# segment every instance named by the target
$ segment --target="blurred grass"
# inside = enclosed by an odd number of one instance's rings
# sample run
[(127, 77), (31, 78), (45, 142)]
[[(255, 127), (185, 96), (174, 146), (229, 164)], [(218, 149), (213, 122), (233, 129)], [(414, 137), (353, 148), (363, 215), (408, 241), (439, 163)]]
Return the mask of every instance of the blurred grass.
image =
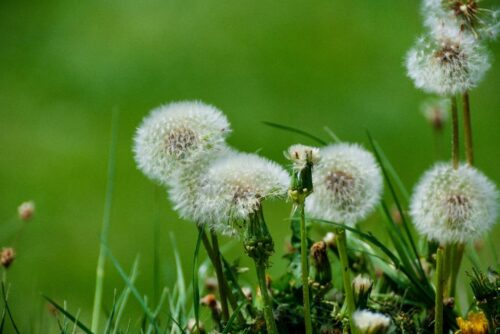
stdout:
[[(137, 286), (151, 296), (153, 288), (153, 255), (154, 221), (159, 211), (161, 222), (161, 271), (170, 283), (175, 280), (174, 257), (167, 236), (168, 231), (174, 232), (183, 257), (190, 260), (198, 234), (191, 224), (179, 221), (171, 210), (165, 194), (136, 170), (131, 151), (132, 136), (142, 117), (153, 107), (172, 100), (199, 99), (218, 106), (228, 115), (234, 130), (229, 142), (241, 150), (255, 151), (283, 163), (282, 150), (298, 141), (309, 143), (304, 138), (265, 126), (260, 121), (270, 121), (297, 127), (321, 136), (324, 126), (331, 127), (342, 139), (367, 143), (365, 132), (367, 127), (384, 150), (409, 189), (433, 160), (433, 139), (430, 130), (419, 112), (419, 105), (425, 96), (414, 88), (402, 65), (404, 55), (422, 29), (417, 1), (307, 1), (291, 0), (240, 2), (223, 0), (147, 1), (23, 1), (3, 0), (0, 4), (0, 229), (15, 216), (17, 204), (31, 198), (37, 205), (36, 217), (16, 243), (18, 258), (9, 272), (9, 281), (14, 282), (10, 299), (13, 312), (21, 328), (27, 331), (41, 312), (40, 291), (57, 300), (68, 300), (72, 309), (82, 308), (81, 319), (88, 320), (90, 316), (106, 178), (106, 165), (112, 108), (118, 108), (122, 116), (118, 147), (115, 200), (111, 219), (110, 246), (125, 268), (130, 268), (136, 254), (141, 252), (142, 260)], [(492, 56), (496, 59), (484, 82), (471, 95), (477, 165), (492, 179), (500, 183), (499, 127), (500, 47), (492, 45)], [(278, 246), (288, 233), (287, 216), (290, 208), (285, 204), (269, 204), (265, 210)], [(109, 265), (105, 280), (104, 306), (111, 309), (114, 289), (124, 287), (119, 277)], [(280, 273), (280, 261), (276, 254), (272, 272)], [(13, 238), (0, 235), (1, 246), (13, 242)]]

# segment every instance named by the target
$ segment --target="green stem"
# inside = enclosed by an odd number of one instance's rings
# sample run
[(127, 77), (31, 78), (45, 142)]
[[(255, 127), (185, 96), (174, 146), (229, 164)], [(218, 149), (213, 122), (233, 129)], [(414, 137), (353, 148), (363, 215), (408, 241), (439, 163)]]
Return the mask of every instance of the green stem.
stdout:
[(457, 280), (461, 264), (464, 252), (465, 246), (464, 244), (456, 244), (454, 245), (453, 245), (451, 265), (450, 284), (450, 289), (449, 296), (451, 297), (455, 297)]
[(269, 334), (278, 334), (278, 332), (273, 313), (272, 304), (268, 291), (266, 282), (265, 271), (265, 265), (256, 261), (255, 262), (258, 280), (263, 301), (264, 305), (264, 317), (266, 322), (267, 332)]
[(310, 306), (309, 272), (308, 254), (306, 226), (305, 221), (305, 215), (304, 202), (299, 204), (300, 215), (301, 221), (300, 219), (301, 247), (301, 273), (303, 294), (304, 308), (304, 314), (305, 326), (306, 334), (312, 334), (312, 324)]
[(462, 96), (463, 100), (463, 118), (464, 126), (465, 146), (467, 163), (472, 166), (474, 162), (473, 145), (472, 132), (472, 128), (470, 108), (469, 94), (468, 91), (465, 91)]
[(112, 116), (111, 142), (108, 160), (107, 180), (102, 229), (100, 237), (100, 248), (96, 271), (96, 282), (92, 318), (91, 327), (91, 331), (95, 333), (98, 332), (102, 301), (104, 277), (106, 260), (106, 249), (109, 231), (110, 220), (112, 201), (114, 186), (116, 155), (116, 151), (118, 130), (118, 111), (114, 109)]
[(344, 229), (338, 229), (336, 234), (337, 238), (337, 246), (339, 253), (340, 260), (342, 268), (342, 274), (344, 287), (345, 297), (345, 303), (346, 303), (349, 316), (349, 320), (352, 334), (356, 331), (352, 317), (355, 310), (355, 306), (352, 288), (352, 282), (350, 277), (348, 256), (347, 251), (347, 242), (346, 233)]
[(227, 300), (226, 289), (226, 285), (224, 281), (224, 277), (220, 257), (220, 253), (217, 236), (214, 231), (211, 231), (212, 244), (213, 256), (213, 263), (216, 273), (217, 280), (218, 282), (220, 299), (222, 311), (222, 319), (226, 324), (229, 319), (229, 313)]
[(458, 114), (456, 96), (452, 95), (454, 96), (451, 96), (451, 102), (452, 124), (452, 158), (453, 168), (457, 170), (459, 163), (459, 127)]
[(435, 306), (435, 315), (434, 334), (443, 334), (443, 299), (444, 275), (443, 250), (440, 246), (437, 251), (436, 256), (436, 283)]

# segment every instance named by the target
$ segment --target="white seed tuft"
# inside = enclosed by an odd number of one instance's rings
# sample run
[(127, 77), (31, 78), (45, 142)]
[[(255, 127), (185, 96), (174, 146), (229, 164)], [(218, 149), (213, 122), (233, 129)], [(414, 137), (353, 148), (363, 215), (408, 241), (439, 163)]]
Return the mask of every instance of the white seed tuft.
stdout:
[(306, 199), (306, 211), (313, 218), (329, 220), (335, 222), (353, 225), (366, 217), (373, 209), (380, 199), (383, 185), (381, 171), (372, 154), (358, 145), (350, 144), (334, 144), (321, 149), (321, 160), (313, 171), (313, 182), (315, 191)]
[(289, 147), (285, 153), (285, 157), (293, 163), (293, 169), (299, 171), (304, 169), (308, 161), (313, 165), (316, 165), (320, 160), (320, 152), (319, 148), (304, 145), (300, 144), (296, 144)]
[(417, 230), (422, 234), (433, 240), (443, 243), (464, 242), (476, 239), (491, 228), (497, 220), (497, 203), (498, 195), (495, 185), (477, 169), (466, 165), (461, 165), (455, 170), (449, 164), (439, 163), (425, 173), (416, 187), (413, 194), (410, 208), (413, 221)]
[(137, 130), (134, 140), (134, 147), (135, 159), (138, 166), (149, 178), (167, 184), (174, 170), (197, 162), (226, 146), (224, 142), (230, 130), (230, 126), (224, 114), (214, 107), (200, 102), (192, 102), (188, 101), (171, 103), (154, 109), (143, 121), (141, 125)]
[(358, 330), (363, 334), (381, 334), (386, 333), (389, 329), (391, 323), (391, 319), (387, 316), (383, 314), (379, 313), (372, 312), (367, 310), (359, 310), (353, 313), (353, 320)]
[(231, 152), (211, 164), (201, 178), (199, 205), (196, 216), (198, 223), (205, 223), (216, 231), (228, 235), (233, 235), (237, 234), (236, 226), (247, 221), (250, 216), (260, 208), (261, 202), (265, 199), (285, 196), (288, 189), (290, 178), (289, 174), (279, 165), (255, 154), (251, 154)]

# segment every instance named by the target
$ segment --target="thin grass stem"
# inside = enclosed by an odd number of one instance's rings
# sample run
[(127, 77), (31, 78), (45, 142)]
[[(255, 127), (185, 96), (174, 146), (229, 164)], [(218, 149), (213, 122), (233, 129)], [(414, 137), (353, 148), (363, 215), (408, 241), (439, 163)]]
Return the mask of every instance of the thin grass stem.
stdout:
[(445, 280), (443, 276), (444, 276), (444, 259), (443, 248), (439, 247), (436, 254), (436, 283), (435, 306), (435, 313), (434, 334), (443, 334), (443, 298), (444, 284)]
[(337, 235), (337, 246), (339, 253), (340, 261), (342, 268), (342, 273), (344, 289), (345, 297), (345, 304), (347, 305), (348, 315), (349, 320), (352, 333), (355, 333), (355, 328), (352, 316), (355, 310), (355, 306), (353, 293), (352, 288), (352, 282), (350, 277), (348, 256), (347, 251), (347, 244), (346, 231), (343, 229), (337, 229), (336, 237)]
[(312, 334), (312, 325), (310, 303), (309, 273), (308, 253), (307, 240), (307, 234), (305, 220), (305, 209), (304, 200), (298, 204), (300, 212), (300, 224), (301, 246), (301, 274), (303, 294), (304, 310), (305, 330), (306, 334)]

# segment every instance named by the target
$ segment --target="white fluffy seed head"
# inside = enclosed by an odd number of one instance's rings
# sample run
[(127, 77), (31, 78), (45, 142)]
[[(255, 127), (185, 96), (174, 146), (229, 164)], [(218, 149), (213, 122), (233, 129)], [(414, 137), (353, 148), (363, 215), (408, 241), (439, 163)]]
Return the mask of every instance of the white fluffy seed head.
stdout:
[(250, 216), (259, 209), (262, 201), (266, 199), (286, 196), (290, 180), (289, 174), (279, 165), (255, 154), (238, 153), (232, 152), (211, 163), (202, 177), (201, 182), (199, 205), (197, 212), (197, 222), (205, 223), (218, 232), (228, 235), (235, 235), (237, 231), (236, 227), (240, 224), (246, 222)]
[(486, 50), (472, 35), (462, 31), (455, 27), (446, 27), (439, 34), (439, 36), (428, 36), (419, 38), (416, 44), (408, 53), (406, 57), (406, 64), (408, 75), (414, 82), (415, 86), (427, 92), (442, 95), (450, 95), (464, 92), (477, 86), (490, 66), (488, 54)]
[(293, 163), (293, 169), (299, 171), (304, 169), (308, 161), (313, 165), (316, 165), (320, 160), (320, 152), (319, 148), (304, 145), (300, 144), (296, 144), (289, 147), (285, 153), (285, 157)]
[(134, 147), (135, 159), (138, 166), (149, 178), (166, 184), (174, 170), (203, 159), (203, 157), (219, 150), (225, 145), (225, 139), (230, 131), (230, 126), (227, 119), (223, 113), (214, 107), (200, 102), (175, 102), (154, 109), (143, 121), (136, 133), (134, 140)]
[(367, 310), (359, 310), (353, 313), (353, 320), (355, 325), (359, 331), (363, 334), (378, 334), (387, 333), (389, 329), (391, 323), (391, 319), (387, 316), (383, 314), (379, 313), (372, 312)]
[(444, 244), (456, 242), (461, 243), (476, 239), (491, 228), (497, 220), (497, 203), (498, 195), (495, 185), (477, 169), (461, 164), (458, 169), (453, 169), (449, 164), (439, 163), (425, 173), (416, 187), (412, 196), (410, 209), (412, 218), (417, 230), (430, 239), (438, 241)]
[(449, 99), (443, 98), (438, 99), (431, 99), (424, 102), (421, 107), (421, 111), (425, 118), (432, 127), (440, 132), (442, 130), (449, 117), (449, 113), (450, 105)]
[(306, 210), (311, 217), (351, 225), (351, 226), (363, 219), (370, 213), (378, 202), (382, 193), (383, 183), (381, 171), (372, 154), (358, 145), (341, 143), (328, 146), (320, 150), (321, 160), (313, 171), (314, 192), (306, 200)]

